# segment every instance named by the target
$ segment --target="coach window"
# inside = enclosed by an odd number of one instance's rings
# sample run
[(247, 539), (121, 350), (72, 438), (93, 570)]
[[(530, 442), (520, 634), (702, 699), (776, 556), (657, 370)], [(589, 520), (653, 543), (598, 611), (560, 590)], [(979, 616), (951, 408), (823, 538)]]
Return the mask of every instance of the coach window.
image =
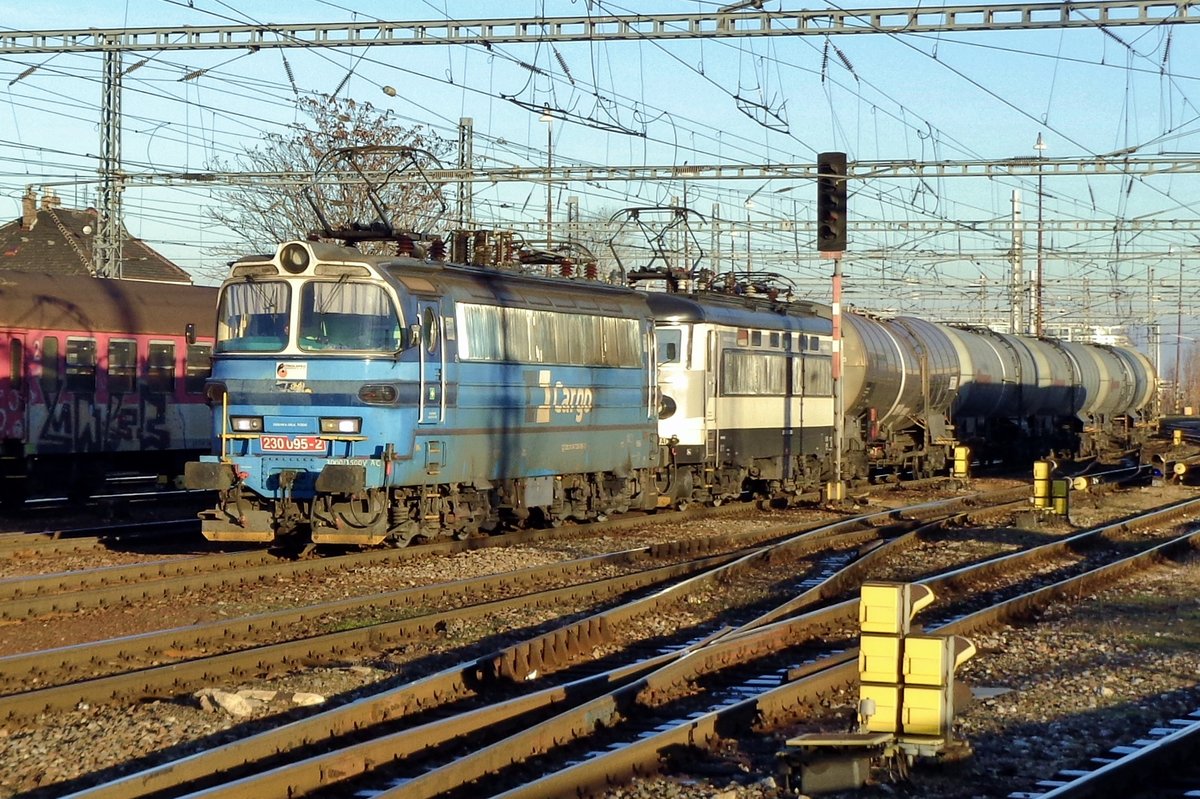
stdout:
[(22, 341), (18, 339), (10, 339), (10, 388), (15, 391), (19, 391), (23, 390), (24, 365), (23, 348)]
[(288, 343), (288, 328), (290, 291), (288, 284), (277, 281), (248, 281), (243, 283), (230, 284), (222, 290), (217, 319), (217, 352), (280, 352)]
[(59, 381), (59, 366), (58, 362), (59, 344), (57, 337), (47, 336), (42, 339), (41, 356), (41, 371), (40, 382), (43, 395), (50, 395), (58, 389)]
[(65, 380), (67, 390), (79, 394), (90, 394), (95, 392), (96, 384), (96, 341), (92, 339), (68, 338), (66, 344), (66, 361)]
[(205, 384), (211, 370), (211, 346), (204, 344), (196, 344), (187, 346), (185, 373), (185, 391), (189, 394), (204, 394)]
[(175, 377), (175, 346), (173, 342), (150, 342), (147, 360), (146, 387), (150, 392), (159, 393), (173, 393)]
[(133, 392), (136, 384), (137, 362), (137, 351), (136, 342), (129, 340), (120, 340), (114, 339), (109, 341), (108, 350), (107, 386), (110, 394), (127, 394)]

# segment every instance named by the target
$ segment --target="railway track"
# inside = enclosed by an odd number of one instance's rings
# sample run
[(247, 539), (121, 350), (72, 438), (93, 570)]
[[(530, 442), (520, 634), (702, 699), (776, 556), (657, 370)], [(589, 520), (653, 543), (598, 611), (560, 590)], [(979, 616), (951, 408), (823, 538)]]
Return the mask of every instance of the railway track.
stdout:
[[(804, 531), (792, 523), (737, 535), (723, 535), (553, 564), (526, 570), (272, 612), (235, 620), (187, 627), (0, 658), (0, 718), (23, 717), (77, 705), (168, 694), (212, 680), (214, 676), (243, 677), (266, 668), (289, 668), (299, 663), (362, 657), (364, 652), (391, 643), (430, 635), (451, 621), (488, 616), (522, 604), (549, 606), (606, 600), (666, 580), (713, 567), (762, 542), (801, 536), (807, 548), (825, 548), (839, 535), (843, 547), (860, 545), (918, 523), (887, 510), (861, 518)], [(626, 575), (596, 579), (599, 570), (619, 564), (635, 566), (674, 558), (675, 564), (638, 570)], [(290, 632), (304, 625), (325, 627), (349, 625), (354, 629), (318, 634)], [(358, 554), (374, 558), (416, 551), (407, 549)], [(337, 559), (325, 559), (314, 565), (337, 570)], [(923, 512), (936, 512), (940, 504), (961, 505), (961, 500), (933, 504)], [(375, 620), (370, 623), (354, 618), (366, 611)], [(97, 675), (103, 669), (111, 670), (120, 663), (121, 673)], [(532, 590), (554, 582), (554, 589)], [(205, 653), (187, 659), (181, 653)], [(395, 620), (377, 621), (380, 613)]]
[(1200, 749), (1200, 708), (1184, 718), (1172, 720), (1169, 725), (1156, 727), (1131, 744), (1118, 747), (1093, 758), (1088, 767), (1063, 771), (1051, 779), (1036, 782), (1041, 791), (1023, 791), (1010, 793), (1007, 799), (1082, 799), (1099, 796), (1120, 796), (1136, 799), (1140, 797), (1177, 797), (1181, 799), (1200, 796), (1200, 768), (1196, 759)]
[[(675, 645), (672, 664), (574, 710), (560, 707), (592, 687), (619, 684), (656, 658), (638, 657), (602, 674), (590, 674), (517, 700), (508, 696), (443, 720), (427, 720), (430, 709), (464, 700), (495, 681), (505, 686), (524, 685), (532, 674), (541, 680), (596, 644), (588, 632), (606, 625), (593, 617), (476, 661), (465, 668), (434, 675), (371, 699), (237, 743), (237, 753), (264, 753), (251, 767), (255, 774), (208, 791), (205, 795), (298, 795), (328, 784), (332, 771), (350, 778), (358, 773), (353, 765), (386, 762), (439, 745), (437, 735), (455, 731), (444, 746), (464, 747), (463, 730), (499, 729), (503, 722), (496, 712), (550, 712), (547, 702), (559, 702), (559, 715), (542, 727), (522, 715), (524, 744), (507, 737), (482, 748), (474, 740), (470, 747), (481, 760), (457, 759), (440, 766), (423, 765), (417, 776), (392, 773), (374, 780), (402, 780), (404, 788), (383, 795), (412, 796), (432, 795), (470, 779), (497, 778), (483, 765), (538, 757), (546, 740), (566, 741), (595, 732), (598, 721), (606, 731), (633, 716), (641, 717), (669, 704), (678, 693), (692, 694), (699, 679), (774, 654), (778, 662), (746, 679), (735, 678), (728, 695), (741, 698), (722, 713), (759, 713), (775, 692), (800, 681), (813, 690), (804, 701), (813, 701), (853, 679), (852, 633), (856, 619), (856, 600), (850, 599), (797, 617), (795, 602), (782, 611), (764, 613), (742, 623), (737, 632), (699, 634)], [(1005, 558), (1016, 570), (1010, 597), (945, 623), (945, 631), (968, 630), (1029, 609), (1030, 605), (1120, 570), (1126, 558), (1035, 589), (1021, 584), (1019, 571), (1060, 547), (1057, 542), (1041, 553), (1035, 550)], [(376, 724), (377, 737), (291, 766), (270, 767), (275, 752), (288, 749), (286, 741), (296, 737), (326, 750), (339, 730), (359, 729), (365, 724)], [(219, 749), (164, 770), (174, 780), (184, 771), (229, 771)], [(618, 755), (599, 755), (591, 744), (585, 745), (586, 763), (627, 761), (640, 745), (612, 742)], [(971, 568), (989, 574), (997, 567), (989, 563), (952, 571), (930, 582), (940, 590), (963, 581)], [(695, 707), (677, 725), (683, 746), (695, 741)], [(162, 771), (137, 774), (136, 783), (164, 790)], [(106, 789), (80, 794), (87, 796), (122, 795), (132, 784), (119, 783)], [(571, 771), (569, 792), (589, 782), (567, 762), (557, 767)], [(812, 604), (830, 589), (827, 579), (807, 591)], [(654, 770), (658, 761), (658, 746), (636, 768)], [(405, 716), (413, 727), (388, 732), (385, 725)], [(1100, 537), (1128, 521), (1085, 533), (1082, 537)], [(631, 737), (646, 735), (663, 744), (662, 734), (642, 729)], [(1161, 512), (1160, 516), (1193, 510), (1189, 504)], [(756, 703), (750, 712), (744, 704), (752, 693)], [(523, 769), (515, 781), (531, 779)], [(903, 546), (903, 536), (888, 546)], [(860, 558), (847, 568), (862, 568)], [(228, 750), (223, 756), (243, 762)], [(1141, 553), (1143, 562), (1156, 556)], [(1084, 539), (1073, 535), (1075, 547)], [(798, 661), (795, 647), (805, 654)], [(604, 780), (616, 773), (604, 771)]]

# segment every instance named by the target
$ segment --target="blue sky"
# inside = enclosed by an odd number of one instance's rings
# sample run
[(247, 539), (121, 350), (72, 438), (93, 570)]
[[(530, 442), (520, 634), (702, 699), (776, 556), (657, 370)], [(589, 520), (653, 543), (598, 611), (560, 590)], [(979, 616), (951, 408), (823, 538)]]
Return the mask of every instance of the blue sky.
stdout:
[[(627, 128), (643, 137), (556, 121), (553, 132), (556, 163), (610, 165), (812, 163), (820, 150), (845, 150), (853, 162), (984, 160), (1035, 156), (1034, 143), (1041, 132), (1048, 156), (1082, 158), (1133, 148), (1138, 155), (1193, 154), (1200, 126), (1200, 29), (1195, 24), (1061, 30), (561, 44), (302, 49), (125, 54), (126, 66), (148, 56), (149, 64), (125, 78), (122, 152), (128, 171), (199, 171), (297, 120), (287, 67), (301, 92), (341, 91), (454, 138), (459, 117), (475, 119), (475, 153), (498, 166), (544, 164), (546, 126), (506, 97)], [(1197, 219), (1200, 199), (1195, 175), (1136, 177), (1113, 175), (1046, 179), (1042, 210), (1047, 221), (1157, 219), (1165, 230), (1140, 233), (1046, 233), (1046, 317), (1144, 326), (1148, 301), (1165, 296), (1161, 322), (1172, 312), (1180, 257), (1192, 271), (1200, 237), (1165, 223)], [(100, 94), (100, 55), (9, 55), (0, 60), (0, 217), (15, 218), (24, 186), (81, 181), (58, 189), (69, 205), (93, 205)], [(850, 301), (865, 306), (968, 319), (1007, 314), (1008, 234), (930, 234), (888, 228), (855, 234), (845, 264)], [(496, 17), (497, 4), (477, 2), (239, 2), (235, 0), (0, 3), (3, 29), (18, 30), (404, 19), (474, 19)], [(783, 272), (820, 300), (829, 267), (811, 255), (812, 187), (792, 182), (692, 182), (687, 202), (704, 215), (799, 222), (798, 232), (756, 236), (750, 244), (755, 267)], [(1009, 216), (1012, 189), (1022, 191), (1026, 219), (1036, 214), (1036, 181), (1030, 178), (889, 178), (854, 184), (851, 218), (879, 223), (998, 220)], [(155, 189), (126, 192), (126, 225), (191, 271), (219, 268), (210, 250), (227, 236), (203, 216), (202, 206), (221, 202), (219, 191)], [(574, 185), (556, 188), (556, 212), (569, 194), (578, 196), (585, 218), (606, 218), (621, 207), (671, 202), (684, 189), (679, 183)], [(502, 4), (506, 16), (523, 17), (710, 11), (716, 4), (663, 1), (636, 5), (543, 0)], [(479, 212), (496, 224), (535, 227), (544, 216), (544, 185), (480, 189)], [(901, 4), (840, 2), (826, 7), (857, 9)], [(1186, 305), (1194, 305), (1197, 286), (1185, 280)], [(1026, 269), (1033, 267), (1032, 241), (1026, 237)], [(736, 236), (720, 246), (745, 247)], [(1190, 314), (1185, 335), (1197, 336)]]

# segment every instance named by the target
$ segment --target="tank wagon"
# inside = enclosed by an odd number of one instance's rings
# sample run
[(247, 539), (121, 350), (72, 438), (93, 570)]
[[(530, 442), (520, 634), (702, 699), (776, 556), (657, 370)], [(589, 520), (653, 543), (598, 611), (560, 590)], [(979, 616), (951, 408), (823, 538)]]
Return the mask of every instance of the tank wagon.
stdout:
[(419, 535), (467, 535), (505, 525), (554, 524), (658, 505), (653, 469), (658, 459), (653, 321), (644, 293), (593, 283), (583, 290), (571, 282), (414, 256), (369, 256), (339, 245), (293, 240), (269, 255), (239, 259), (220, 290), (213, 374), (207, 392), (215, 413), (216, 453), (187, 466), (187, 486), (219, 491), (216, 507), (202, 514), (203, 533), (211, 540), (270, 541), (301, 533), (316, 543), (356, 544), (403, 543)]
[(1076, 457), (1139, 448), (1147, 432), (1146, 420), (1158, 381), (1149, 360), (1135, 349), (1003, 334), (984, 328), (955, 327), (910, 317), (882, 319), (850, 313), (845, 326), (845, 406), (854, 446), (863, 448), (862, 458), (873, 473), (887, 472), (929, 475), (943, 470), (954, 445), (967, 445), (981, 459), (1023, 464), (1037, 457)]
[(0, 495), (9, 504), (18, 504), (29, 496), (52, 491), (87, 497), (112, 472), (150, 473), (172, 478), (181, 475), (186, 462), (211, 450), (211, 413), (203, 393), (210, 366), (216, 291), (212, 288), (110, 279), (39, 275), (0, 271)]

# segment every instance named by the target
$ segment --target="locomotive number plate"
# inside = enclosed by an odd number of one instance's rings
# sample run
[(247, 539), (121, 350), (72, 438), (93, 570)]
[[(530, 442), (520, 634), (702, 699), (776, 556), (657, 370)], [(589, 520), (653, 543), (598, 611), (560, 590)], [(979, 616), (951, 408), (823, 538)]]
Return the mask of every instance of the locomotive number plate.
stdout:
[(295, 452), (324, 453), (326, 449), (326, 442), (317, 436), (261, 435), (260, 440), (260, 449), (265, 452)]

